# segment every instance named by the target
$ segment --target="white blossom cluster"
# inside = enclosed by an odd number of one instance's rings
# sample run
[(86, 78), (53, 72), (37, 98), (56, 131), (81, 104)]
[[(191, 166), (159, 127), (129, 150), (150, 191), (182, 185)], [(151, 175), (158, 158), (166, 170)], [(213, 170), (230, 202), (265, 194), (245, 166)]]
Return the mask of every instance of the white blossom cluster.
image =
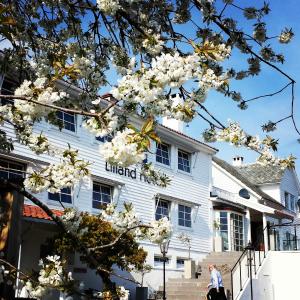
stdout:
[(61, 189), (65, 187), (71, 187), (77, 183), (81, 180), (86, 178), (89, 174), (88, 167), (89, 163), (82, 160), (77, 159), (77, 152), (70, 150), (65, 150), (63, 154), (63, 158), (61, 163), (55, 164), (51, 164), (45, 168), (31, 174), (25, 179), (24, 184), (25, 188), (35, 193), (38, 193), (47, 190), (52, 193), (60, 192)]
[(145, 156), (143, 149), (140, 149), (138, 143), (134, 141), (134, 136), (137, 134), (131, 129), (126, 128), (122, 131), (118, 131), (114, 137), (111, 142), (107, 142), (103, 144), (100, 148), (100, 154), (102, 154), (105, 160), (112, 164), (117, 164), (125, 167), (142, 162)]
[(79, 227), (82, 220), (80, 213), (76, 210), (72, 208), (65, 210), (63, 215), (60, 217), (67, 229), (69, 231), (75, 233), (82, 234), (86, 231), (82, 231), (78, 232)]
[(77, 74), (79, 79), (87, 79), (91, 80), (92, 85), (96, 87), (98, 87), (102, 82), (103, 84), (103, 77), (101, 72), (98, 67), (95, 63), (95, 56), (94, 52), (93, 45), (91, 45), (92, 49), (84, 49), (85, 51), (85, 55), (83, 56), (78, 55), (77, 52), (78, 50), (76, 45), (70, 43), (68, 51), (73, 54), (72, 57), (73, 66)]
[(291, 30), (293, 29), (289, 29), (285, 28), (281, 33), (278, 38), (279, 42), (285, 44), (286, 44), (290, 42), (294, 35), (293, 31)]
[(229, 126), (221, 130), (209, 130), (209, 137), (206, 141), (223, 141), (228, 142), (233, 145), (239, 147), (244, 146), (257, 152), (259, 155), (257, 162), (264, 165), (272, 164), (281, 166), (283, 168), (289, 167), (293, 165), (295, 158), (291, 155), (285, 159), (282, 159), (275, 157), (272, 151), (274, 141), (270, 136), (262, 140), (257, 136), (256, 137), (248, 135), (240, 126), (237, 122), (230, 121)]
[(139, 220), (134, 208), (131, 204), (124, 204), (124, 208), (126, 208), (122, 211), (116, 211), (115, 206), (114, 204), (108, 204), (105, 210), (102, 211), (101, 216), (106, 220), (110, 222), (111, 222), (113, 227), (117, 227), (119, 229), (125, 229), (134, 227), (140, 224), (140, 220)]
[(53, 155), (58, 152), (58, 149), (54, 147), (54, 146), (50, 144), (48, 138), (43, 134), (42, 133), (38, 134), (33, 133), (32, 126), (25, 124), (23, 130), (17, 133), (18, 139), (19, 137), (20, 142), (28, 146), (28, 148), (34, 152), (39, 155), (40, 154), (46, 153), (50, 155)]
[[(190, 122), (193, 118), (195, 113), (196, 105), (195, 107), (195, 102), (191, 99), (186, 99), (184, 102), (181, 98), (179, 94), (176, 94), (176, 96), (172, 98), (172, 105), (171, 109), (164, 114), (165, 116), (186, 122)], [(179, 98), (178, 100), (175, 98)]]
[[(100, 10), (109, 15), (115, 15), (118, 10), (121, 9), (122, 9), (122, 7), (119, 0), (97, 0), (97, 4)], [(127, 2), (129, 5), (140, 0), (127, 0), (124, 2)]]
[(142, 45), (146, 52), (152, 55), (155, 55), (160, 54), (163, 49), (164, 42), (159, 34), (155, 34), (153, 35), (149, 35), (151, 36), (143, 40)]
[(49, 292), (49, 288), (56, 288), (62, 286), (66, 280), (69, 281), (73, 281), (72, 275), (70, 272), (67, 277), (64, 275), (62, 263), (59, 256), (55, 255), (53, 256), (47, 256), (45, 260), (46, 261), (40, 260), (41, 269), (39, 273), (38, 281), (38, 285), (34, 286), (30, 280), (25, 283), (25, 288), (30, 297), (36, 298), (40, 298), (44, 296)]
[(148, 182), (156, 185), (161, 187), (165, 187), (170, 183), (171, 179), (164, 173), (159, 170), (155, 170), (155, 169), (152, 163), (146, 163), (148, 164), (143, 164), (141, 171), (141, 174), (145, 177)]
[(54, 146), (50, 144), (48, 139), (42, 132), (39, 134), (35, 134), (33, 131), (32, 124), (27, 122), (32, 118), (25, 114), (25, 120), (23, 120), (23, 113), (16, 111), (13, 112), (12, 104), (9, 104), (0, 106), (0, 125), (3, 125), (5, 121), (13, 123), (18, 127), (22, 129), (15, 132), (19, 142), (23, 144), (28, 146), (28, 148), (35, 152), (37, 155), (45, 153), (52, 155), (58, 151)]
[(172, 226), (170, 222), (167, 218), (163, 218), (159, 220), (152, 221), (148, 226), (144, 226), (137, 216), (133, 206), (130, 204), (124, 204), (125, 210), (121, 212), (117, 212), (115, 204), (109, 204), (105, 210), (100, 214), (104, 219), (112, 223), (113, 226), (123, 230), (133, 228), (132, 234), (139, 238), (143, 239), (147, 238), (154, 243), (159, 243), (170, 238), (172, 233)]
[(201, 87), (205, 89), (214, 88), (218, 88), (227, 81), (225, 76), (217, 76), (213, 70), (212, 69), (208, 69), (203, 72), (203, 76), (201, 76), (200, 83), (201, 83)]
[(191, 79), (198, 79), (201, 87), (202, 83), (207, 88), (217, 88), (224, 83), (224, 76), (216, 76), (212, 70), (203, 70), (201, 64), (203, 57), (196, 53), (191, 55), (183, 56), (176, 52), (174, 54), (164, 53), (152, 59), (151, 68), (143, 71), (125, 75), (119, 82), (118, 86), (111, 91), (113, 96), (117, 99), (122, 99), (126, 101), (144, 104), (153, 103), (158, 105), (161, 100), (165, 98), (165, 88), (178, 88)]
[(163, 218), (153, 221), (150, 223), (150, 227), (147, 232), (146, 236), (151, 242), (159, 244), (169, 239), (172, 233), (172, 227), (170, 222), (167, 217), (163, 217)]
[(94, 117), (89, 118), (89, 119), (82, 124), (86, 128), (97, 137), (103, 137), (110, 134), (117, 128), (118, 122), (118, 116), (114, 114), (114, 109), (113, 107), (109, 109), (109, 110), (105, 115), (100, 117), (102, 119), (98, 119)]
[[(69, 96), (63, 91), (55, 91), (53, 87), (48, 86), (48, 79), (44, 77), (37, 79), (33, 82), (26, 80), (22, 83), (20, 87), (15, 90), (15, 95), (27, 97), (38, 102), (42, 104), (51, 105)], [(15, 99), (15, 107), (21, 112), (23, 116), (23, 120), (27, 122), (31, 122), (34, 120), (42, 117), (49, 113), (49, 109), (42, 105), (39, 105), (31, 102)]]

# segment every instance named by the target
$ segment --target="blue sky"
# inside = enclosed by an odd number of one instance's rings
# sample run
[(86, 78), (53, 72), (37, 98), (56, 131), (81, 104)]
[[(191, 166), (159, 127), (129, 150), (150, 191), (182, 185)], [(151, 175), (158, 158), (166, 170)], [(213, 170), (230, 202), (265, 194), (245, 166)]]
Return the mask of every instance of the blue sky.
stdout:
[[(205, 104), (208, 109), (213, 112), (218, 119), (225, 123), (228, 119), (237, 120), (249, 134), (255, 134), (264, 135), (260, 126), (269, 120), (276, 121), (290, 114), (290, 110), (291, 90), (287, 88), (284, 92), (276, 96), (250, 102), (248, 109), (244, 111), (240, 110), (232, 100), (225, 98), (220, 94), (213, 91), (209, 93)], [(299, 0), (288, 0), (284, 1), (274, 0), (270, 4), (271, 10), (270, 14), (265, 19), (270, 30), (270, 35), (277, 35), (285, 27), (292, 27), (295, 34), (293, 41), (287, 45), (280, 45), (274, 49), (285, 54), (286, 61), (284, 65), (279, 67), (296, 80), (295, 99), (296, 97), (295, 108), (296, 121), (300, 129), (300, 61), (299, 57), (300, 51), (300, 24), (299, 20), (300, 10)], [(282, 76), (269, 67), (263, 67), (260, 76), (238, 81), (232, 82), (231, 86), (240, 91), (245, 99), (272, 92), (278, 90), (289, 82)], [(294, 129), (292, 123), (291, 119), (278, 123), (278, 129), (270, 134), (279, 140), (278, 156), (283, 157), (292, 154), (298, 158), (296, 165), (297, 172), (300, 177), (300, 144), (297, 140), (299, 136)], [(253, 162), (257, 156), (254, 152), (241, 148), (236, 148), (225, 143), (214, 143), (213, 146), (219, 149), (218, 156), (230, 162), (234, 155), (241, 155), (245, 157), (246, 163)], [(201, 132), (208, 126), (198, 119), (192, 122), (186, 129), (186, 133), (196, 138), (201, 138)], [(229, 60), (229, 65), (242, 67), (246, 65), (243, 55), (235, 52), (233, 57)], [(252, 29), (245, 24), (244, 27), (249, 34), (252, 34)], [(231, 10), (238, 16), (241, 13), (237, 10)], [(251, 3), (262, 3), (262, 1), (254, 1)]]

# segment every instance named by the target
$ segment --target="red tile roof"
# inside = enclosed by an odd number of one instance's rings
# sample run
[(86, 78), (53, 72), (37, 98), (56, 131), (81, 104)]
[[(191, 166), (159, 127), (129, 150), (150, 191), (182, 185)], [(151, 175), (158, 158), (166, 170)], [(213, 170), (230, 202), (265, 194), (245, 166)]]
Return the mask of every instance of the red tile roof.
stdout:
[[(25, 204), (23, 208), (23, 215), (24, 217), (28, 217), (47, 220), (52, 220), (40, 207), (32, 205), (27, 205)], [(55, 215), (59, 216), (63, 215), (63, 211), (59, 210), (52, 209), (52, 211)]]

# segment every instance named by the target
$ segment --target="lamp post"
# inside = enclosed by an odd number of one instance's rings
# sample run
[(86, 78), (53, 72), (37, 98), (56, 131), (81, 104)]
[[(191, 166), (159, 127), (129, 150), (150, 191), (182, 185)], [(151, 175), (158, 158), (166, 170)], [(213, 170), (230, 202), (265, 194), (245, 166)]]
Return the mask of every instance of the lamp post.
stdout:
[(171, 240), (164, 240), (160, 245), (160, 250), (163, 256), (163, 300), (166, 300), (166, 293), (165, 282), (166, 284), (165, 275), (165, 270), (166, 258), (167, 260), (166, 254), (167, 254), (170, 241)]

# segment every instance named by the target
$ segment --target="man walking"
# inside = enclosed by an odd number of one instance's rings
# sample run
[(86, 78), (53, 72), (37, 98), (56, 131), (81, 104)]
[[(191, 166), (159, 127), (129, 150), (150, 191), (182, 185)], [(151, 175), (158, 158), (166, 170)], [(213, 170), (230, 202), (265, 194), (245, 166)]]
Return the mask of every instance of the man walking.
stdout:
[(222, 277), (220, 273), (216, 268), (215, 265), (209, 265), (208, 270), (209, 268), (210, 274), (210, 282), (208, 285), (209, 293), (208, 291), (207, 298), (209, 300), (227, 300), (224, 289)]

